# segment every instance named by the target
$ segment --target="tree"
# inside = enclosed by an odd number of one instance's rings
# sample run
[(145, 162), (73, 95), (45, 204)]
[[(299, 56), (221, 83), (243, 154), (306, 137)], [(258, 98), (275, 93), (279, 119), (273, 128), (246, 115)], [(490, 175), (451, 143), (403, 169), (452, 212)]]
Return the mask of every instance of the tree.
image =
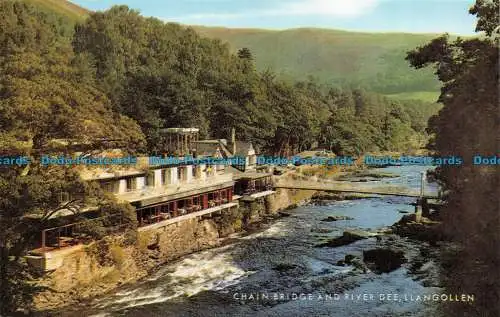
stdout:
[(489, 1), (478, 0), (469, 12), (478, 16), (476, 31), (485, 31), (486, 37), (465, 40), (460, 38), (450, 43), (448, 36), (442, 36), (409, 53), (407, 58), (416, 69), (431, 65), (435, 66), (437, 76), (443, 84), (440, 100), (444, 106), (429, 122), (429, 130), (434, 136), (429, 146), (441, 156), (453, 155), (462, 156), (466, 162), (461, 168), (442, 166), (438, 171), (439, 180), (447, 193), (446, 206), (443, 211), (446, 232), (460, 248), (446, 263), (445, 285), (450, 292), (476, 294), (475, 305), (448, 305), (448, 313), (452, 316), (498, 316), (500, 312), (500, 277), (498, 269), (500, 262), (500, 254), (497, 247), (500, 242), (498, 231), (500, 226), (498, 186), (500, 182), (500, 166), (478, 166), (473, 164), (472, 157), (478, 154), (485, 156), (497, 155), (500, 144), (498, 138), (500, 127), (500, 115), (498, 89), (499, 72), (498, 43), (494, 30), (498, 30), (499, 18), (499, 0)]
[[(59, 21), (25, 2), (1, 1), (0, 6), (1, 25), (0, 41), (3, 45), (0, 50), (0, 134), (7, 137), (0, 142), (0, 152), (11, 155), (25, 156), (37, 160), (42, 154), (53, 155), (75, 155), (68, 146), (52, 147), (54, 140), (76, 144), (104, 144), (117, 140), (125, 143), (130, 151), (140, 148), (144, 137), (138, 125), (131, 119), (112, 111), (108, 98), (93, 86), (92, 72), (83, 56), (79, 59), (75, 57), (67, 38), (61, 36)], [(36, 290), (29, 281), (30, 275), (22, 257), (33, 243), (35, 236), (52, 220), (52, 216), (63, 209), (74, 213), (76, 218), (84, 206), (100, 206), (114, 203), (110, 197), (104, 195), (100, 187), (83, 181), (73, 168), (65, 166), (42, 166), (31, 162), (28, 166), (0, 166), (0, 315), (8, 314), (20, 307), (29, 307), (31, 297)], [(74, 198), (63, 203), (59, 198), (63, 192)]]
[(470, 8), (469, 13), (473, 15), (476, 15), (478, 19), (475, 31), (478, 32), (485, 32), (487, 36), (491, 37), (499, 34), (499, 23), (498, 19), (499, 5), (500, 0), (476, 0), (475, 4)]
[(253, 55), (250, 50), (250, 49), (245, 47), (240, 49), (239, 49), (237, 54), (239, 58), (243, 59), (252, 60), (253, 60)]

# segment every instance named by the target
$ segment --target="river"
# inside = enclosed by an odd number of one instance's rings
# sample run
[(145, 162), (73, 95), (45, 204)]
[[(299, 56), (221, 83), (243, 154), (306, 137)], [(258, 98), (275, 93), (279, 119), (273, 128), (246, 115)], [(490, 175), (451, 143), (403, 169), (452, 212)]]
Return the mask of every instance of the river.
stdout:
[[(428, 301), (415, 300), (416, 296), (440, 292), (436, 276), (436, 265), (431, 261), (423, 265), (419, 276), (411, 273), (412, 260), (421, 254), (422, 244), (401, 238), (385, 240), (370, 238), (335, 248), (314, 246), (328, 239), (342, 235), (343, 230), (356, 229), (375, 232), (391, 225), (402, 217), (404, 211), (412, 212), (411, 198), (378, 197), (339, 201), (330, 201), (320, 204), (308, 204), (289, 211), (291, 215), (263, 225), (259, 231), (244, 235), (234, 235), (230, 243), (224, 246), (190, 255), (160, 268), (157, 272), (141, 282), (126, 286), (79, 307), (74, 307), (61, 315), (74, 316), (304, 316), (435, 316), (437, 303)], [(378, 247), (381, 243), (397, 245), (405, 250), (409, 263), (389, 273), (355, 272), (351, 266), (337, 266), (337, 261), (343, 259), (347, 253), (362, 258), (362, 250)], [(420, 172), (428, 168), (420, 166), (403, 166), (380, 169), (384, 172), (393, 173), (395, 177), (369, 181), (370, 185), (377, 186), (388, 184), (420, 188)], [(334, 215), (350, 216), (352, 220), (329, 222), (322, 221), (325, 217)], [(427, 184), (429, 190), (436, 191), (435, 185)], [(392, 293), (400, 297), (394, 299)]]

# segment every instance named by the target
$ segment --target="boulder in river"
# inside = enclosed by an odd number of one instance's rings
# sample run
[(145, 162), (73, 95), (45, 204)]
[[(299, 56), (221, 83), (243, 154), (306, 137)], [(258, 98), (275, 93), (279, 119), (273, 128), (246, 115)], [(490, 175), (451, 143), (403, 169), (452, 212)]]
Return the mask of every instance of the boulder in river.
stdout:
[(402, 264), (408, 262), (402, 250), (391, 248), (377, 248), (375, 249), (363, 251), (363, 260), (372, 271), (379, 273), (387, 273), (399, 268)]
[(331, 204), (331, 202), (327, 200), (315, 200), (313, 204), (317, 206), (327, 206)]
[(333, 231), (332, 229), (324, 228), (313, 228), (309, 231), (316, 233), (329, 233)]
[(403, 216), (400, 221), (396, 223), (391, 227), (393, 232), (394, 233), (400, 236), (408, 237), (416, 240), (427, 241), (434, 244), (436, 242), (444, 239), (444, 236), (441, 223), (437, 221), (433, 221), (427, 218), (419, 216), (414, 213)]
[(291, 270), (296, 268), (298, 266), (294, 264), (284, 263), (278, 263), (273, 269), (281, 272)]
[(317, 247), (336, 247), (346, 245), (354, 242), (360, 240), (375, 236), (377, 234), (373, 234), (368, 232), (357, 230), (352, 230), (348, 231), (344, 231), (342, 236), (332, 239), (324, 243), (317, 245)]
[(332, 222), (342, 220), (353, 220), (354, 218), (346, 216), (339, 216), (336, 215), (332, 216), (328, 216), (328, 217), (321, 220), (321, 221), (326, 222)]
[(299, 205), (295, 203), (293, 204), (292, 204), (285, 208), (285, 210), (291, 210), (297, 208)]
[(278, 214), (282, 217), (290, 217), (291, 215), (290, 213), (282, 211), (279, 211)]
[(353, 259), (354, 259), (357, 257), (351, 254), (347, 254), (346, 256), (345, 254), (344, 261), (345, 263), (349, 265), (352, 264)]
[(364, 262), (357, 258), (354, 258), (351, 264), (354, 268), (354, 269), (362, 272), (365, 273), (368, 271), (368, 268)]
[(363, 261), (354, 255), (350, 254), (346, 254), (348, 255), (345, 255), (344, 259), (337, 261), (336, 265), (339, 266), (343, 266), (348, 265), (353, 266), (354, 269), (361, 272), (366, 273), (368, 268), (367, 267)]
[(312, 196), (312, 200), (316, 200), (320, 201), (324, 200), (327, 201), (331, 200), (336, 201), (341, 200), (343, 199), (341, 195), (341, 194), (334, 193), (330, 193), (320, 192), (322, 193), (318, 193)]

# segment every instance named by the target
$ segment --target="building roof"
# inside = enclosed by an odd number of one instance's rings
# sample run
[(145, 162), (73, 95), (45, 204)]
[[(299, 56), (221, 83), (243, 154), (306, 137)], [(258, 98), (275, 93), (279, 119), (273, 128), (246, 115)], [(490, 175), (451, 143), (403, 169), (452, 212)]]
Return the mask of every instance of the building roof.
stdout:
[(234, 174), (233, 179), (237, 180), (244, 179), (251, 180), (249, 179), (255, 180), (253, 179), (258, 179), (268, 177), (270, 177), (274, 174), (270, 173), (266, 173), (252, 172), (242, 172), (244, 173), (236, 174), (235, 172), (235, 176)]
[(227, 172), (232, 174), (234, 180), (251, 179), (258, 179), (271, 176), (274, 174), (272, 173), (266, 172), (246, 171), (241, 171), (233, 167), (228, 167)]
[(251, 142), (243, 141), (236, 141), (236, 153), (233, 153), (233, 155), (240, 156), (247, 156), (250, 151), (254, 151), (254, 149)]
[(234, 156), (238, 156), (247, 157), (248, 153), (255, 150), (251, 142), (243, 141), (235, 141), (236, 149), (236, 153), (232, 153), (232, 144), (225, 139), (208, 139), (204, 140), (199, 140), (194, 142), (198, 145), (198, 153), (203, 153), (201, 152), (206, 150), (214, 152), (216, 146), (228, 157)]
[(200, 140), (195, 142), (197, 145), (197, 153), (200, 155), (214, 156), (214, 153), (226, 157), (232, 157), (233, 155), (227, 147), (227, 139), (209, 139), (207, 140)]
[(220, 156), (220, 148), (219, 143), (197, 143), (197, 155), (201, 156), (205, 156), (214, 157)]

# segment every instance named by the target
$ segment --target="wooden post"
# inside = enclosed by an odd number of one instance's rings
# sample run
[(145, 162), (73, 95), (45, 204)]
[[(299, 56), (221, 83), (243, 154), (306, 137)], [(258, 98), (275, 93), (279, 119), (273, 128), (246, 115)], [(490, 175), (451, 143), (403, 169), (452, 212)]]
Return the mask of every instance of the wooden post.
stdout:
[(207, 209), (208, 207), (208, 194), (203, 194), (203, 205), (202, 203), (203, 209)]
[(173, 212), (175, 218), (178, 214), (177, 207), (177, 201), (174, 201), (173, 204)]
[(420, 195), (420, 199), (423, 199), (424, 195), (424, 188), (425, 184), (426, 172), (424, 171), (422, 172), (421, 173), (421, 178)]
[(46, 230), (42, 230), (42, 248), (43, 250), (46, 246)]

